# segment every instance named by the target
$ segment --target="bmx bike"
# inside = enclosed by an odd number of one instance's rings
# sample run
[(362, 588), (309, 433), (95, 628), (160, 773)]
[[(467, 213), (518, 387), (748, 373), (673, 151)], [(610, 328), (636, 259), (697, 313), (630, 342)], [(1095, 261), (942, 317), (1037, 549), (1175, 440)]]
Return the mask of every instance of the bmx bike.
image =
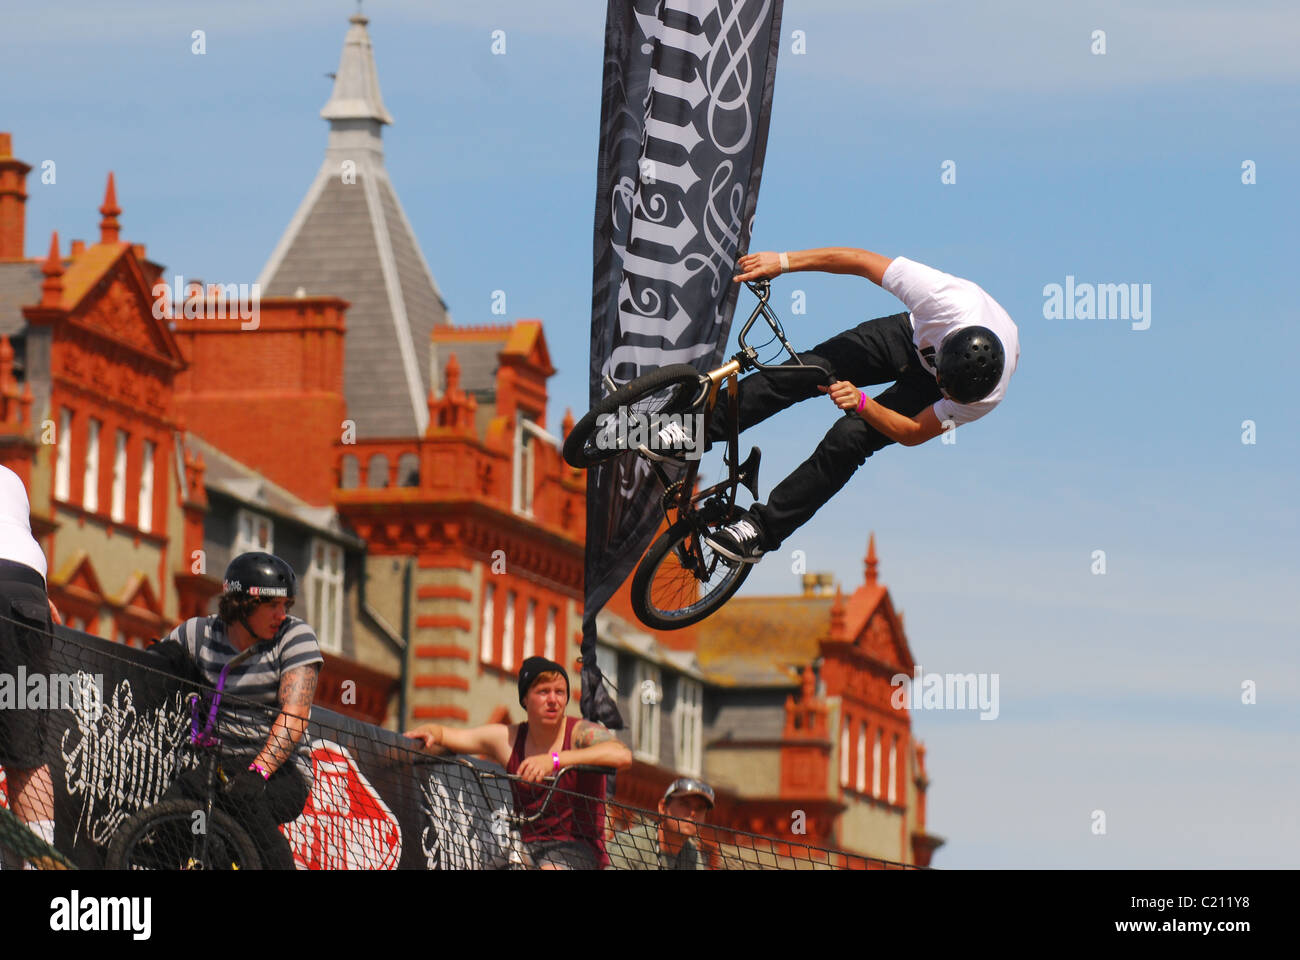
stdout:
[(251, 834), (218, 801), (218, 783), (228, 782), (220, 763), (220, 739), (215, 732), (220, 701), (228, 671), (253, 651), (249, 649), (225, 666), (207, 706), (206, 721), (200, 729), (199, 721), (203, 713), (203, 698), (196, 692), (186, 697), (190, 712), (190, 747), (199, 752), (205, 788), (199, 800), (184, 796), (170, 796), (133, 814), (116, 830), (105, 856), (106, 869), (147, 870), (259, 870), (265, 865)]
[[(735, 520), (737, 488), (744, 485), (755, 500), (759, 499), (758, 476), (761, 451), (755, 446), (743, 463), (739, 461), (738, 375), (755, 369), (792, 377), (811, 377), (828, 384), (834, 381), (833, 371), (821, 364), (804, 362), (786, 340), (781, 324), (769, 306), (770, 282), (765, 279), (745, 283), (759, 301), (738, 335), (739, 351), (719, 367), (703, 373), (688, 364), (675, 364), (656, 369), (619, 387), (606, 376), (607, 395), (579, 420), (565, 439), (562, 456), (572, 467), (589, 468), (631, 450), (647, 460), (664, 489), (660, 504), (668, 527), (652, 544), (637, 566), (630, 591), (634, 611), (641, 621), (654, 629), (669, 630), (690, 626), (712, 614), (738, 590), (753, 565), (723, 556), (708, 543), (708, 535)], [(727, 383), (725, 479), (698, 490), (700, 450), (718, 406), (721, 387)], [(790, 363), (763, 363), (746, 339), (760, 315), (790, 358)], [(677, 423), (677, 438), (685, 436), (683, 416), (695, 417), (694, 448), (686, 455), (666, 447), (664, 439)]]

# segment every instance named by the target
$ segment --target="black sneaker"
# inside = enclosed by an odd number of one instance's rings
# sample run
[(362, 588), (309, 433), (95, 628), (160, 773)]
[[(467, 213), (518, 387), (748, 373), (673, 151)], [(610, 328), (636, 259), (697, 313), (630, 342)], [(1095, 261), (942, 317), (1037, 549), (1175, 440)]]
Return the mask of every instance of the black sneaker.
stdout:
[(748, 514), (744, 514), (741, 519), (705, 536), (704, 540), (718, 553), (736, 562), (752, 564), (758, 562), (766, 551), (761, 545), (761, 533), (756, 521)]

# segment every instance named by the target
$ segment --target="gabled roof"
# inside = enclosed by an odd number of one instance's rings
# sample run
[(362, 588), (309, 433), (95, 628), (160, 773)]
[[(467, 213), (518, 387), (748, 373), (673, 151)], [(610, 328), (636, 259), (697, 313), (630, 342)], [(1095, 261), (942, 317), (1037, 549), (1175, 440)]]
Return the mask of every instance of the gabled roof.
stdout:
[(155, 314), (152, 292), (140, 264), (131, 252), (131, 245), (124, 243), (100, 243), (86, 249), (71, 260), (61, 276), (62, 289), (61, 310), (72, 312), (88, 301), (92, 301), (85, 313), (85, 322), (95, 331), (146, 355), (161, 359), (179, 369), (185, 365), (184, 357), (166, 321)]
[(697, 659), (711, 683), (736, 686), (798, 686), (801, 668), (822, 656), (824, 642), (852, 643), (862, 654), (885, 664), (905, 666), (909, 671), (913, 662), (899, 614), (895, 613), (887, 588), (876, 579), (878, 562), (872, 533), (864, 563), (864, 581), (847, 597), (818, 594), (736, 597), (726, 603), (723, 608), (699, 624)]
[(83, 548), (75, 551), (57, 570), (52, 572), (49, 578), (51, 584), (57, 586), (74, 595), (88, 599), (101, 600), (104, 596), (102, 589), (89, 558), (89, 552)]
[(138, 570), (129, 577), (119, 598), (115, 601), (125, 612), (148, 616), (159, 617), (163, 616), (163, 610), (145, 574)]
[(303, 200), (257, 280), (265, 296), (334, 295), (352, 303), (346, 314), (344, 389), (349, 415), (361, 437), (422, 435), (428, 422), (427, 396), (430, 386), (430, 334), (434, 327), (448, 322), (447, 309), (384, 167), (381, 126), (393, 122), (382, 103), (365, 16), (352, 16), (331, 97), (321, 114), (331, 125), (325, 158)]

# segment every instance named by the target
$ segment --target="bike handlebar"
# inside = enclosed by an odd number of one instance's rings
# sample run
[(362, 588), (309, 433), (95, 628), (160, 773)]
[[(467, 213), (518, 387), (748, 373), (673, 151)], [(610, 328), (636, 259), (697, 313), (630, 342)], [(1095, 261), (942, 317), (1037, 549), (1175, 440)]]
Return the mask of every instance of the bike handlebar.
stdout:
[[(805, 363), (785, 339), (779, 321), (771, 311), (768, 305), (771, 289), (769, 279), (764, 278), (754, 281), (743, 281), (759, 301), (738, 335), (740, 354), (748, 364), (759, 370), (776, 370), (786, 374), (816, 372), (829, 383), (835, 379), (833, 371), (819, 363)], [(764, 317), (773, 331), (793, 360), (795, 364), (764, 364), (757, 359), (757, 351), (746, 343), (746, 336), (760, 315)]]

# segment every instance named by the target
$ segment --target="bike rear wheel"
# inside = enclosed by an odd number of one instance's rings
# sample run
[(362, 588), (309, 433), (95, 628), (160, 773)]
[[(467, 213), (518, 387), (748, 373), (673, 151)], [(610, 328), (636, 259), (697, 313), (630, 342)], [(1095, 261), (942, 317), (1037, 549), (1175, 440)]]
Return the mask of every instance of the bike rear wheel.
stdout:
[(718, 553), (703, 540), (702, 533), (725, 525), (725, 521), (706, 525), (697, 515), (677, 521), (653, 543), (639, 564), (632, 582), (631, 596), (634, 612), (643, 623), (654, 629), (669, 630), (682, 628), (702, 620), (717, 610), (739, 589), (752, 568), (752, 564), (738, 563)]
[(175, 870), (198, 869), (223, 870), (260, 870), (262, 861), (251, 835), (230, 816), (217, 808), (212, 809), (206, 825), (206, 858), (203, 854), (204, 835), (194, 832), (199, 802), (181, 797), (175, 797), (141, 810), (122, 824), (114, 835), (105, 858), (106, 869), (149, 870)]
[(652, 371), (627, 383), (598, 402), (574, 427), (565, 439), (563, 453), (565, 461), (575, 468), (586, 468), (612, 458), (632, 447), (616, 444), (609, 432), (609, 424), (616, 423), (621, 411), (630, 419), (642, 418), (641, 422), (646, 423), (656, 414), (681, 413), (692, 409), (701, 397), (706, 381), (697, 369), (688, 364), (673, 364)]

